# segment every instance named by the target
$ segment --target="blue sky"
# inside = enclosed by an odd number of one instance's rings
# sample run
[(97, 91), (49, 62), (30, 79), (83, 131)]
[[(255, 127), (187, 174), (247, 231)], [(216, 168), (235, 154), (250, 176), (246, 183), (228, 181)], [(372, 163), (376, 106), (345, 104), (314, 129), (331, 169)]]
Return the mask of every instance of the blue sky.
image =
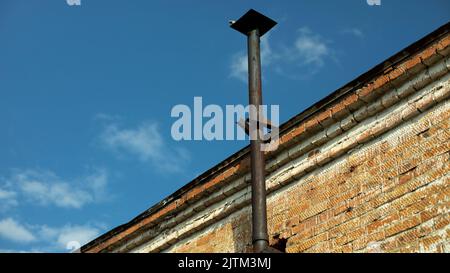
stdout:
[(246, 141), (173, 141), (169, 131), (175, 119), (170, 116), (171, 107), (178, 104), (193, 105), (193, 96), (202, 96), (204, 104), (246, 104), (248, 99), (245, 78), (246, 37), (229, 28), (227, 21), (238, 18), (251, 7), (278, 21), (278, 25), (262, 40), (264, 103), (280, 105), (280, 122), (285, 121), (380, 62), (447, 22), (450, 17), (450, 3), (446, 0), (381, 0), (381, 6), (370, 6), (363, 0), (321, 1), (206, 1), (82, 0), (80, 6), (69, 6), (65, 0), (1, 0), (0, 5), (0, 214), (0, 252), (27, 251), (63, 252), (75, 241), (83, 243), (132, 218), (246, 145)]

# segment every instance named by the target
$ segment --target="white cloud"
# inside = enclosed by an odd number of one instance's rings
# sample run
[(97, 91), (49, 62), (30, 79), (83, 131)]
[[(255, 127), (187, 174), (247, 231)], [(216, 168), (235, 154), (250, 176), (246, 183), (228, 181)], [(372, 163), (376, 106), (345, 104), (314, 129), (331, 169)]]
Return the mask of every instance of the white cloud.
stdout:
[(103, 133), (102, 138), (105, 144), (111, 148), (127, 150), (129, 152), (138, 156), (142, 160), (157, 159), (161, 154), (161, 149), (163, 145), (162, 139), (158, 131), (157, 124), (143, 124), (137, 128), (133, 129), (119, 129), (116, 124), (109, 125)]
[(243, 55), (242, 53), (237, 53), (232, 57), (231, 68), (230, 76), (245, 82), (247, 79), (248, 63), (247, 59), (247, 55)]
[(58, 227), (50, 227), (46, 225), (36, 225), (22, 224), (11, 218), (0, 220), (0, 237), (13, 242), (22, 244), (26, 244), (30, 246), (28, 250), (20, 249), (22, 250), (1, 249), (0, 253), (9, 252), (68, 252), (80, 247), (99, 236), (104, 228), (99, 228), (98, 225), (87, 224), (83, 225), (76, 225), (68, 224)]
[(12, 176), (7, 179), (6, 185), (13, 189), (16, 194), (24, 197), (28, 201), (40, 205), (54, 205), (58, 207), (69, 208), (80, 208), (89, 203), (101, 201), (105, 198), (105, 194), (107, 183), (107, 172), (103, 169), (96, 170), (92, 173), (84, 177), (78, 178), (68, 181), (59, 177), (51, 171), (26, 169), (28, 170), (16, 170)]
[(356, 37), (361, 39), (364, 38), (365, 35), (364, 34), (359, 28), (347, 28), (342, 31), (343, 34), (347, 34), (352, 35)]
[(111, 123), (106, 126), (101, 134), (100, 139), (104, 146), (120, 155), (123, 152), (136, 156), (143, 162), (149, 162), (160, 170), (167, 172), (177, 172), (181, 171), (189, 158), (188, 154), (185, 150), (172, 148), (167, 145), (163, 139), (157, 124), (150, 122), (145, 122), (135, 128), (122, 128), (116, 123)]
[(22, 243), (27, 243), (35, 241), (36, 239), (32, 232), (22, 225), (11, 218), (7, 218), (0, 221), (0, 237), (12, 241)]
[[(325, 64), (328, 58), (332, 58), (333, 51), (329, 46), (329, 42), (322, 38), (319, 34), (315, 33), (307, 27), (299, 28), (294, 43), (286, 46), (279, 43), (275, 54), (270, 43), (270, 36), (267, 34), (261, 38), (261, 53), (262, 65), (270, 69), (273, 68), (275, 72), (284, 76), (292, 78), (304, 78), (306, 76), (314, 74), (320, 70)], [(247, 81), (247, 55), (241, 52), (233, 55), (230, 67), (230, 76), (245, 82)], [(294, 71), (290, 73), (286, 73), (286, 71)], [(299, 68), (304, 69), (299, 72)], [(302, 77), (296, 76), (301, 74)]]
[(14, 191), (4, 189), (0, 188), (0, 212), (9, 209), (10, 207), (17, 206), (18, 204), (17, 197), (17, 193)]
[(107, 171), (104, 169), (97, 169), (95, 172), (90, 174), (85, 177), (84, 178), (85, 183), (90, 191), (94, 201), (101, 201), (105, 200), (109, 198), (107, 191), (108, 175)]
[(40, 226), (38, 233), (41, 240), (49, 243), (52, 248), (63, 250), (73, 250), (72, 247), (78, 248), (99, 236), (101, 231), (100, 229), (94, 226), (90, 225), (73, 225), (69, 224), (64, 226), (55, 228), (56, 227)]
[(324, 40), (318, 35), (314, 33), (308, 28), (304, 27), (299, 30), (300, 35), (295, 42), (295, 52), (299, 56), (293, 56), (297, 59), (300, 59), (303, 64), (311, 64), (317, 67), (323, 66), (325, 57), (326, 57), (330, 54), (330, 50)]
[(92, 202), (92, 196), (87, 192), (82, 190), (76, 189), (71, 188), (70, 184), (62, 182), (58, 183), (50, 183), (38, 181), (28, 180), (30, 181), (23, 181), (21, 187), (22, 192), (29, 197), (37, 201), (41, 204), (46, 205), (52, 203), (57, 206), (62, 207), (67, 207), (80, 208), (86, 203)]

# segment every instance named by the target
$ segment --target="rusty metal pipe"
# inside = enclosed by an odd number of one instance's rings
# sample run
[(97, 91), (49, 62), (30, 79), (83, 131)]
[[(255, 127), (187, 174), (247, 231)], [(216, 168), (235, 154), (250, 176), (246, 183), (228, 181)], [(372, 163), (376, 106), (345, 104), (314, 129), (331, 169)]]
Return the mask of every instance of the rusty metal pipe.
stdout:
[[(265, 176), (265, 168), (264, 153), (261, 148), (263, 144), (263, 126), (269, 127), (259, 122), (265, 120), (262, 115), (262, 95), (261, 72), (260, 37), (276, 25), (276, 22), (254, 10), (251, 9), (237, 21), (231, 21), (231, 28), (232, 28), (247, 36), (248, 56), (249, 105), (249, 128), (248, 132), (250, 136), (251, 162), (252, 198), (252, 239), (253, 249), (255, 253), (271, 252), (279, 252), (269, 247), (267, 223), (266, 193)], [(246, 128), (246, 122), (244, 122), (244, 128)]]
[(258, 29), (253, 29), (248, 36), (248, 71), (249, 89), (250, 115), (250, 122), (257, 123), (249, 127), (254, 129), (250, 130), (251, 141), (251, 169), (252, 191), (252, 226), (253, 234), (252, 239), (254, 251), (258, 253), (264, 251), (268, 246), (267, 216), (266, 201), (265, 166), (264, 154), (261, 148), (261, 129), (257, 121), (261, 120), (261, 113), (260, 108), (262, 104), (261, 64), (260, 55), (260, 37)]

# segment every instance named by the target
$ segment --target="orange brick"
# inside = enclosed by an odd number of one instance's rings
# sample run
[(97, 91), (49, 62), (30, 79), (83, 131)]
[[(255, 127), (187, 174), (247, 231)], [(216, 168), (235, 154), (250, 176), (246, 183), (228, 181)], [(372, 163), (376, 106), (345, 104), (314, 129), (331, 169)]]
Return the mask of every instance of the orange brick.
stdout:
[(414, 216), (410, 218), (405, 220), (402, 220), (392, 225), (385, 230), (386, 234), (386, 237), (389, 237), (414, 227), (420, 224), (421, 222), (420, 217), (416, 216)]
[(449, 225), (450, 223), (450, 218), (449, 214), (445, 214), (445, 215), (440, 216), (435, 219), (434, 222), (434, 228), (435, 230), (439, 230), (443, 229)]

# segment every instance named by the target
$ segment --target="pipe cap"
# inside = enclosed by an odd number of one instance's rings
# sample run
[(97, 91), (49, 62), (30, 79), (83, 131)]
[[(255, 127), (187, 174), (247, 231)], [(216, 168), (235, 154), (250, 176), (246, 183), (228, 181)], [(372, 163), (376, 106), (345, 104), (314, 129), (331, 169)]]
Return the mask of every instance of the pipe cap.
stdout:
[(275, 21), (260, 13), (252, 9), (251, 9), (239, 19), (235, 22), (231, 24), (231, 28), (235, 29), (245, 35), (248, 35), (250, 31), (258, 29), (260, 37), (261, 37), (272, 28), (277, 24)]

